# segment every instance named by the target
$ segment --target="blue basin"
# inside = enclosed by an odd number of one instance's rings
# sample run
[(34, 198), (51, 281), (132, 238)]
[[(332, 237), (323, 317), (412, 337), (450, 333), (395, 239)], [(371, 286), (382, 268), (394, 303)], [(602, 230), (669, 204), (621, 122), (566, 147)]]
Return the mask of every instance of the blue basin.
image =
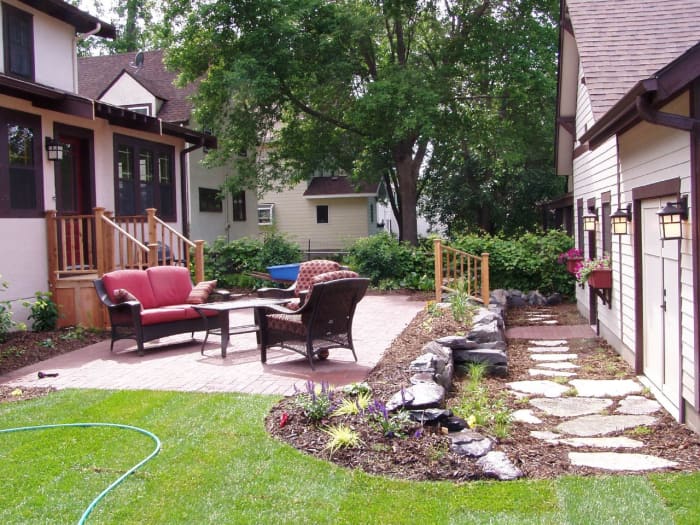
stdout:
[(298, 275), (300, 263), (295, 263), (293, 264), (279, 265), (267, 267), (268, 272), (273, 279), (290, 281), (295, 281)]

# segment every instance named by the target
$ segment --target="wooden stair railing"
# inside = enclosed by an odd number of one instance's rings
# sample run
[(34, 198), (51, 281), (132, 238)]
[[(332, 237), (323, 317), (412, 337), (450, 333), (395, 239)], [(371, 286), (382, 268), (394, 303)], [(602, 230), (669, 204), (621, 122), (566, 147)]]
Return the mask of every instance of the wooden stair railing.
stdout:
[(142, 269), (148, 267), (149, 257), (149, 248), (144, 244), (114, 221), (110, 215), (102, 208), (95, 208), (95, 223), (97, 238), (97, 272), (100, 277), (108, 272), (119, 269)]
[(441, 301), (443, 291), (456, 292), (458, 283), (461, 289), (465, 289), (468, 295), (480, 298), (485, 306), (488, 306), (490, 297), (489, 268), (489, 253), (483, 253), (478, 256), (444, 245), (441, 239), (434, 239), (435, 290), (437, 303)]

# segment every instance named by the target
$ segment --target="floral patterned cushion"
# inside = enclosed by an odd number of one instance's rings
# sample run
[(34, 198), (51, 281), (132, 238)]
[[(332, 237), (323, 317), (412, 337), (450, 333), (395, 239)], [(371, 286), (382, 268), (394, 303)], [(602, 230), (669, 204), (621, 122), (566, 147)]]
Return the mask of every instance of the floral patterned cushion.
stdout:
[(292, 333), (301, 337), (304, 337), (306, 333), (305, 326), (302, 321), (302, 315), (275, 314), (267, 315), (267, 322), (269, 330), (278, 330)]
[(311, 288), (313, 277), (319, 274), (340, 270), (340, 264), (334, 261), (326, 260), (313, 260), (301, 263), (295, 286), (295, 296), (307, 291)]

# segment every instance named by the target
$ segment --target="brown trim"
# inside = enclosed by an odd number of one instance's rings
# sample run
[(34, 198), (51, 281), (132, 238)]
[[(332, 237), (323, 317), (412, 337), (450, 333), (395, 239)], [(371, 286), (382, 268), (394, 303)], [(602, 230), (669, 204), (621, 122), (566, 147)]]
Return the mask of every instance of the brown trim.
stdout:
[(85, 33), (89, 32), (99, 27), (99, 31), (95, 34), (98, 36), (112, 39), (116, 38), (116, 29), (111, 24), (104, 22), (68, 3), (60, 0), (18, 0), (22, 3), (73, 26), (78, 32)]
[(678, 195), (680, 191), (680, 178), (666, 180), (644, 186), (637, 187), (632, 189), (633, 205), (633, 215), (636, 219), (633, 223), (634, 236), (633, 241), (634, 265), (635, 300), (635, 374), (643, 376), (643, 346), (644, 342), (643, 337), (644, 322), (643, 315), (643, 303), (644, 299), (642, 263), (642, 223), (641, 204), (643, 200), (663, 197), (669, 195)]
[[(60, 135), (64, 135), (77, 138), (86, 141), (88, 145), (88, 165), (86, 166), (90, 180), (90, 201), (91, 211), (96, 205), (96, 190), (94, 144), (94, 131), (90, 129), (73, 126), (60, 123), (54, 123), (53, 132), (56, 139)], [(54, 178), (57, 172), (60, 168), (60, 162), (54, 162)], [(59, 192), (55, 189), (56, 194)]]
[(5, 95), (30, 101), (33, 106), (75, 116), (93, 119), (93, 109), (92, 100), (25, 80), (17, 79), (0, 73), (0, 93)]
[(588, 142), (581, 144), (577, 147), (574, 150), (573, 155), (573, 159), (575, 159), (587, 152), (590, 151), (590, 146)]
[[(696, 411), (700, 412), (700, 237), (694, 232), (691, 242), (693, 275), (692, 279), (694, 292), (693, 309), (694, 338), (693, 342), (694, 354), (694, 396), (693, 405)], [(700, 218), (700, 194), (700, 131), (695, 127), (691, 133), (691, 156), (690, 160), (691, 166), (691, 193), (690, 197), (691, 207), (691, 224), (698, 225)], [(691, 88), (690, 107), (691, 116), (697, 118), (700, 114), (700, 81), (696, 79)], [(695, 226), (695, 232), (699, 231)]]
[(610, 191), (606, 191), (606, 192), (601, 193), (601, 204), (610, 203), (611, 203), (611, 193)]
[(556, 123), (564, 129), (574, 137), (575, 137), (575, 116), (559, 116)]

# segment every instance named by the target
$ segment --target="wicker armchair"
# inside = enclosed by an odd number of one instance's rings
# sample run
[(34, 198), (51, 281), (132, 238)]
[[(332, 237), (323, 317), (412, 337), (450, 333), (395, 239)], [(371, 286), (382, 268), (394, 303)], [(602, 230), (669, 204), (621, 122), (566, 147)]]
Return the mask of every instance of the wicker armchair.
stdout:
[(335, 274), (347, 275), (352, 272), (342, 271), (319, 275), (309, 292), (306, 302), (299, 309), (295, 310), (279, 306), (264, 307), (258, 314), (259, 318), (261, 362), (266, 362), (268, 348), (276, 346), (289, 349), (306, 356), (312, 369), (315, 369), (314, 358), (321, 359), (328, 357), (328, 349), (341, 347), (350, 349), (356, 362), (357, 358), (352, 338), (352, 323), (357, 304), (365, 295), (369, 282), (366, 278), (352, 277), (323, 281), (324, 276), (331, 277)]
[(289, 298), (290, 302), (287, 306), (295, 309), (301, 306), (305, 300), (305, 296), (312, 284), (312, 280), (315, 276), (329, 272), (340, 270), (341, 268), (340, 264), (334, 261), (318, 259), (304, 262), (300, 264), (297, 279), (292, 285), (285, 289), (279, 288), (261, 288), (257, 290), (258, 297), (281, 299)]

